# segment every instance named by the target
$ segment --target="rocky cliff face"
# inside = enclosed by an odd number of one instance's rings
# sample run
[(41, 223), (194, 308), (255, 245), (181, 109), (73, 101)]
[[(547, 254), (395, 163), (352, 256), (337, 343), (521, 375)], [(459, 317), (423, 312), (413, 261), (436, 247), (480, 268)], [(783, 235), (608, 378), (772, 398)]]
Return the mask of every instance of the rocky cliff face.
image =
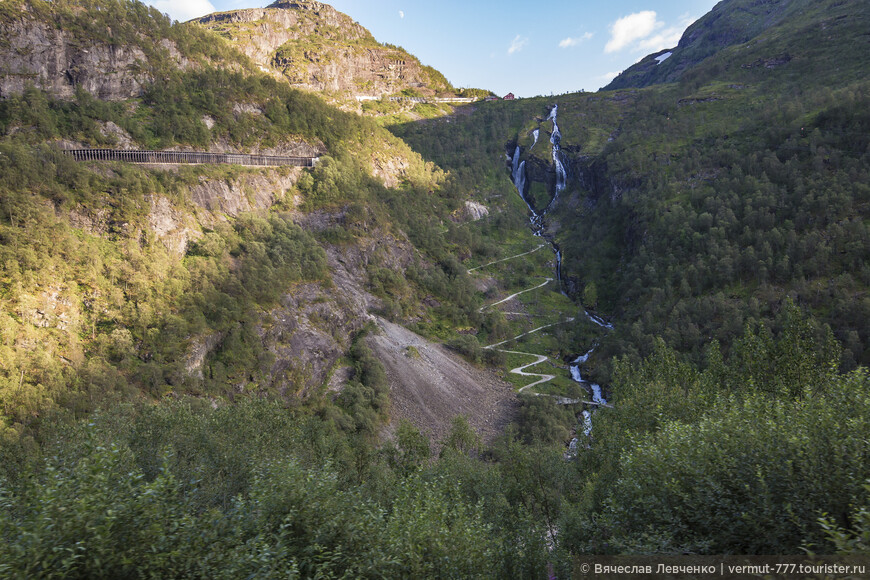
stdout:
[(351, 95), (385, 95), (412, 88), (436, 91), (448, 88), (445, 80), (437, 73), (422, 66), (416, 58), (401, 49), (380, 44), (372, 36), (370, 32), (346, 15), (323, 3), (302, 0), (276, 2), (266, 8), (241, 10), (209, 15), (196, 21), (200, 25), (210, 29), (225, 37), (264, 69), (284, 75), (295, 87), (322, 92), (344, 93)]
[(9, 49), (0, 66), (0, 97), (21, 93), (27, 85), (33, 85), (61, 98), (71, 98), (79, 87), (102, 99), (116, 100), (137, 96), (141, 93), (144, 78), (129, 71), (144, 63), (145, 55), (136, 47), (127, 47), (103, 45), (81, 46), (62, 30), (54, 29), (43, 23), (20, 21), (16, 24), (0, 26), (0, 35), (7, 39)]
[[(152, 80), (145, 52), (136, 44), (112, 42), (111, 30), (107, 31), (107, 41), (89, 40), (45, 22), (24, 17), (0, 23), (0, 53), (0, 98), (21, 93), (29, 85), (45, 90), (54, 97), (68, 99), (73, 97), (77, 89), (82, 89), (102, 100), (121, 100), (141, 95), (144, 86)], [(164, 39), (154, 50), (159, 51), (181, 68), (191, 66), (171, 41)]]

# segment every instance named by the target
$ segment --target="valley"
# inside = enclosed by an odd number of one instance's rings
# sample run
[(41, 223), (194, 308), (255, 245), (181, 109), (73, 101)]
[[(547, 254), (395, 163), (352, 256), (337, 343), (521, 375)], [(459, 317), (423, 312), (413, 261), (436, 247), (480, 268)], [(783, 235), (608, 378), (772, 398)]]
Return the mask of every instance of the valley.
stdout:
[(816, 554), (865, 557), (870, 478), (870, 51), (866, 51), (870, 7), (860, 0), (724, 0), (687, 29), (678, 45), (642, 58), (601, 91), (501, 100), (485, 89), (460, 89), (404, 49), (380, 42), (364, 27), (327, 4), (305, 0), (223, 12), (180, 23), (135, 0), (6, 0), (0, 10), (0, 577), (342, 578), (570, 578), (583, 557), (626, 555)]

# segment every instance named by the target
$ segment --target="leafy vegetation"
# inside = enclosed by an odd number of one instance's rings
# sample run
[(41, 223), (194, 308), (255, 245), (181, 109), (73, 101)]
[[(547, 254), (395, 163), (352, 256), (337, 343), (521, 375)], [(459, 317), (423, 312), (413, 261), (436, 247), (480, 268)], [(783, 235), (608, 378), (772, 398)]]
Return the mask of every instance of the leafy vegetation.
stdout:
[(832, 548), (817, 520), (823, 512), (833, 514), (839, 525), (848, 525), (850, 506), (860, 500), (867, 475), (866, 453), (868, 374), (863, 368), (844, 376), (836, 372), (837, 349), (818, 355), (810, 376), (794, 377), (808, 352), (825, 352), (825, 342), (815, 342), (806, 320), (790, 305), (780, 334), (766, 338), (768, 349), (759, 349), (759, 335), (750, 328), (724, 361), (714, 342), (708, 351), (709, 366), (703, 371), (679, 361), (676, 353), (659, 342), (656, 352), (638, 366), (621, 359), (615, 374), (613, 409), (596, 414), (593, 449), (581, 454), (578, 468), (597, 475), (588, 479), (587, 493), (564, 528), (576, 531), (574, 550), (656, 553), (797, 553), (805, 541), (826, 552)]
[[(178, 71), (159, 55), (148, 57), (166, 73), (153, 77), (142, 98), (124, 103), (101, 102), (81, 90), (71, 102), (53, 99), (35, 87), (0, 102), (0, 573), (6, 577), (541, 577), (550, 565), (560, 578), (570, 575), (572, 556), (590, 553), (866, 553), (870, 380), (868, 362), (870, 86), (848, 66), (798, 90), (787, 66), (731, 69), (705, 64), (679, 82), (643, 90), (558, 96), (563, 151), (572, 159), (570, 185), (545, 220), (564, 254), (565, 288), (583, 305), (610, 316), (616, 327), (606, 334), (553, 286), (522, 294), (512, 315), (484, 306), (552, 275), (553, 255), (530, 238), (525, 208), (500, 161), (520, 145), (539, 204), (548, 201), (552, 174), (546, 142), (548, 99), (482, 103), (460, 115), (383, 128), (373, 121), (339, 111), (247, 68), (239, 55), (225, 58), (206, 32), (189, 32), (134, 2), (35, 2), (31, 17), (61, 23), (78, 35), (99, 42), (114, 18), (119, 41), (142, 42), (140, 28), (172, 39), (199, 67)], [(552, 357), (545, 372), (596, 345), (588, 369), (605, 383), (613, 407), (595, 410), (591, 438), (578, 435), (577, 410), (545, 396), (521, 397), (515, 425), (486, 445), (460, 416), (444, 440), (432, 441), (407, 421), (382, 438), (391, 410), (386, 370), (359, 333), (344, 332), (346, 379), (339, 392), (308, 388), (305, 369), (279, 379), (270, 375), (275, 356), (262, 342), (264, 315), (296, 286), (328, 288), (335, 283), (329, 260), (358, 253), (362, 286), (381, 301), (379, 312), (440, 340), (475, 363), (513, 369), (530, 357), (482, 348), (495, 342)], [(292, 174), (293, 185), (267, 209), (205, 216), (190, 203), (200, 184), (237, 184), (248, 178), (290, 178), (291, 172), (203, 166), (164, 171), (121, 164), (77, 165), (45, 142), (61, 139), (111, 146), (104, 128), (110, 120), (143, 146), (263, 148), (301, 140), (328, 151), (313, 170)], [(192, 232), (179, 250), (156, 233), (157, 205)], [(214, 340), (197, 374), (188, 369), (192, 345)], [(546, 387), (563, 396), (584, 394), (564, 375)], [(469, 199), (485, 204), (490, 213), (473, 223), (462, 216)], [(20, 4), (0, 3), (2, 18), (20, 18)], [(576, 320), (511, 341), (536, 326), (567, 319)], [(399, 257), (374, 248), (382, 239), (405, 249)], [(577, 433), (575, 458), (566, 461), (565, 444)], [(718, 52), (720, 66), (736, 48)]]

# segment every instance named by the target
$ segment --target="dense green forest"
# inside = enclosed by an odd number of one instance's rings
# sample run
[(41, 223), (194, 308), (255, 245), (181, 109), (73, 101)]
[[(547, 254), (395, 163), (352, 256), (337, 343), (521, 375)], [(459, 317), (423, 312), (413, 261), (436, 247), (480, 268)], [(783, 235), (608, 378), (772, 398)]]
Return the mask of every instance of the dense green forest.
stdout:
[[(80, 89), (72, 100), (59, 100), (34, 87), (0, 103), (0, 577), (78, 577), (382, 577), (517, 578), (570, 577), (575, 557), (584, 554), (868, 554), (870, 479), (870, 123), (866, 57), (850, 47), (850, 66), (831, 67), (828, 52), (802, 47), (799, 33), (815, 11), (751, 46), (793, 50), (798, 69), (728, 66), (734, 49), (723, 50), (673, 83), (641, 89), (478, 104), (459, 115), (389, 126), (336, 109), (260, 73), (227, 43), (205, 31), (176, 23), (136, 2), (108, 0), (49, 2), (0, 3), (2, 24), (34, 17), (91, 41), (146, 44), (169, 38), (196, 67), (177, 68), (163, 52), (147, 53), (152, 74), (139, 99), (102, 102)], [(562, 248), (566, 298), (543, 296), (534, 307), (555, 319), (587, 307), (615, 323), (612, 332), (567, 324), (535, 339), (566, 361), (596, 346), (586, 371), (604, 384), (612, 407), (595, 411), (591, 435), (569, 461), (565, 453), (581, 408), (559, 406), (549, 397), (521, 397), (514, 422), (495, 440), (484, 443), (461, 415), (438, 442), (405, 421), (383, 437), (392, 409), (386, 368), (365, 342), (373, 327), (333, 330), (350, 375), (338, 393), (310, 383), (304, 369), (273, 377), (274, 354), (263, 345), (264, 316), (298, 287), (315, 287), (326, 297), (337, 282), (329, 256), (382, 239), (409, 246), (403, 267), (371, 258), (358, 271), (365, 289), (380, 300), (377, 315), (400, 322), (496, 373), (510, 367), (504, 353), (482, 347), (530, 328), (483, 307), (501, 290), (526, 288), (547, 258), (515, 262), (490, 274), (497, 286), (482, 292), (467, 269), (531, 249), (525, 205), (510, 182), (507, 157), (520, 145), (537, 200), (548, 201), (554, 180), (549, 149), (532, 145), (531, 129), (551, 130), (546, 117), (555, 103), (570, 168), (568, 188), (545, 219), (544, 235)], [(292, 171), (203, 165), (169, 171), (120, 163), (80, 164), (57, 152), (58, 139), (113, 147), (106, 123), (116, 124), (143, 148), (206, 148), (221, 142), (240, 152), (301, 141), (326, 153), (270, 206), (212, 219), (194, 207), (192, 192), (202, 183), (230, 184), (266, 176), (289, 178)], [(179, 253), (160, 240), (151, 221), (157, 198), (196, 233)], [(191, 346), (203, 336), (220, 336), (198, 375), (187, 370)], [(404, 168), (395, 186), (377, 176), (377, 160), (393, 156)], [(489, 216), (469, 224), (456, 217), (470, 200), (487, 204)], [(851, 10), (858, 30), (869, 12), (860, 2), (844, 2), (836, 9)]]

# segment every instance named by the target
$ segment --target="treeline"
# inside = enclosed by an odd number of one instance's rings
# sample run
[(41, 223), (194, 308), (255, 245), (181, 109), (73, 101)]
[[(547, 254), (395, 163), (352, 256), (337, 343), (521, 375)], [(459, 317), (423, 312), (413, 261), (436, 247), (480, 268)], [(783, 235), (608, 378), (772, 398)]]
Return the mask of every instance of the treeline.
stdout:
[(820, 518), (828, 518), (827, 527), (864, 530), (855, 506), (868, 504), (864, 487), (870, 474), (867, 468), (870, 382), (866, 368), (842, 376), (837, 370), (840, 351), (830, 337), (817, 338), (811, 321), (789, 302), (777, 316), (780, 331), (748, 327), (725, 357), (715, 342), (708, 345), (704, 370), (679, 360), (681, 355), (658, 340), (651, 355), (638, 365), (623, 357), (615, 363), (612, 408), (594, 414), (592, 448), (580, 454), (577, 465), (579, 477), (588, 485), (562, 527), (571, 552), (616, 553), (737, 553), (752, 554), (797, 553), (804, 549), (824, 553), (834, 548)]
[(771, 319), (785, 295), (791, 296), (816, 313), (845, 347), (840, 365), (845, 371), (870, 363), (870, 335), (865, 321), (870, 319), (870, 230), (866, 225), (870, 202), (870, 133), (867, 116), (868, 86), (861, 83), (834, 93), (820, 89), (796, 96), (770, 98), (750, 106), (738, 93), (717, 102), (677, 105), (674, 87), (641, 93), (635, 102), (636, 122), (623, 123), (619, 136), (584, 170), (595, 177), (585, 205), (558, 209), (559, 218), (579, 225), (560, 232), (568, 271), (586, 285), (595, 284), (600, 308), (627, 322), (608, 338), (605, 355), (628, 352), (645, 357), (659, 336), (700, 363), (702, 346), (715, 338), (727, 349), (746, 324)]
[[(24, 444), (4, 445), (0, 489), (0, 568), (7, 577), (167, 575), (186, 578), (286, 575), (290, 577), (399, 576), (498, 578), (537, 578), (550, 568), (560, 576), (570, 576), (574, 557), (585, 554), (847, 553), (866, 553), (866, 531), (870, 379), (864, 369), (842, 376), (836, 371), (837, 349), (815, 338), (811, 323), (791, 304), (780, 315), (781, 332), (749, 328), (726, 358), (711, 344), (704, 371), (681, 361), (661, 340), (650, 357), (637, 364), (621, 358), (615, 369), (613, 408), (595, 412), (590, 446), (580, 446), (576, 460), (565, 461), (559, 413), (549, 399), (534, 397), (524, 402), (519, 425), (485, 448), (461, 417), (456, 419), (433, 462), (428, 438), (406, 423), (400, 424), (392, 441), (374, 445), (369, 432), (337, 416), (332, 405), (289, 408), (279, 403), (253, 399), (215, 409), (195, 399), (152, 405), (126, 404), (94, 415), (79, 423), (46, 423), (38, 453)], [(368, 387), (377, 392), (380, 372), (360, 342), (354, 349), (356, 386), (337, 401), (352, 417), (366, 417), (353, 409)]]

